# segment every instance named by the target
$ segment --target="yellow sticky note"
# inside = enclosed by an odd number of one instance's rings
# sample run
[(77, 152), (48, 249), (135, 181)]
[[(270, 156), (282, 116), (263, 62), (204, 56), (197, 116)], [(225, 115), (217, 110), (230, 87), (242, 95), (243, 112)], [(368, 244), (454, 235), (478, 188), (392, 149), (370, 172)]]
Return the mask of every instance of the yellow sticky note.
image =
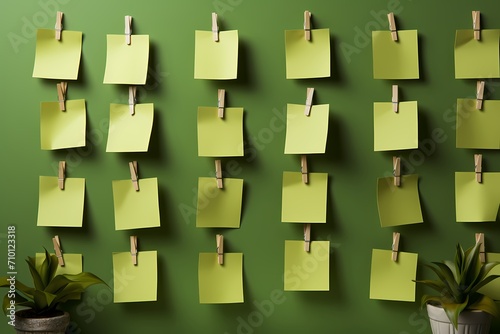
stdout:
[(218, 257), (217, 253), (199, 253), (198, 273), (199, 291), (199, 304), (244, 303), (243, 284), (243, 253), (224, 253), (223, 265), (218, 264)]
[(456, 148), (463, 148), (486, 149), (500, 149), (500, 100), (487, 100), (483, 101), (482, 110), (476, 110), (476, 99), (457, 99), (456, 135)]
[(414, 281), (416, 277), (418, 254), (414, 253), (399, 252), (397, 261), (392, 261), (392, 251), (388, 250), (372, 249), (372, 256), (370, 282), (370, 299), (387, 300), (415, 302), (415, 289), (416, 285)]
[(38, 211), (37, 226), (68, 227), (81, 227), (83, 219), (84, 198), (85, 190), (85, 179), (81, 178), (65, 178), (64, 190), (59, 189), (58, 182), (58, 177), (39, 176), (39, 198)]
[(203, 227), (238, 228), (240, 227), (242, 201), (243, 187), (243, 179), (223, 178), (223, 189), (218, 189), (216, 178), (200, 177), (198, 180), (198, 191), (197, 206), (196, 227)]
[(122, 230), (144, 228), (159, 227), (160, 223), (158, 189), (158, 183), (157, 178), (138, 179), (139, 187), (139, 191), (136, 191), (131, 180), (116, 180), (112, 182), (115, 220), (115, 230)]
[(197, 114), (198, 156), (216, 157), (239, 156), (244, 156), (243, 133), (243, 108), (225, 108), (223, 118), (218, 117), (218, 107), (199, 107)]
[(290, 240), (285, 240), (285, 247), (284, 286), (284, 291), (329, 291), (330, 254), (330, 241), (312, 241), (310, 244), (310, 252), (304, 251), (304, 241)]
[[(500, 278), (497, 278), (477, 291), (484, 294), (495, 300), (500, 300)], [(490, 263), (493, 262), (500, 262), (500, 253), (486, 253), (486, 261)], [(495, 275), (500, 275), (500, 265), (497, 265), (489, 272), (488, 276)]]
[(115, 104), (110, 104), (110, 121), (108, 139), (106, 152), (147, 152), (148, 150), (153, 124), (154, 112), (154, 106), (151, 102), (146, 104), (139, 104), (135, 105), (135, 112), (133, 116), (130, 113), (129, 105)]
[(500, 173), (482, 173), (482, 183), (478, 183), (474, 172), (455, 172), (455, 188), (456, 222), (491, 222), (495, 221), (497, 216), (500, 202)]
[(408, 224), (422, 223), (423, 221), (419, 197), (418, 184), (418, 175), (415, 174), (411, 175), (405, 175), (401, 176), (401, 184), (399, 187), (394, 185), (394, 177), (379, 178), (377, 184), (377, 201), (380, 223), (382, 227), (405, 225)]
[(309, 173), (309, 180), (308, 184), (303, 183), (301, 172), (283, 172), (283, 178), (282, 201), (282, 222), (293, 223), (326, 223), (327, 199), (327, 193), (328, 173)]
[(411, 101), (407, 102), (400, 102), (397, 114), (393, 109), (392, 102), (374, 102), (374, 151), (385, 151), (392, 150), (413, 149), (418, 148), (418, 110), (417, 101)]
[(131, 35), (131, 45), (126, 44), (125, 35), (107, 35), (107, 46), (106, 63), (104, 79), (104, 84), (117, 84), (140, 85), (145, 85), (147, 76), (149, 55), (149, 35)]
[(142, 251), (137, 253), (137, 265), (133, 264), (130, 252), (125, 252), (113, 253), (113, 275), (114, 297), (114, 303), (136, 302), (157, 301), (157, 287), (158, 283), (157, 262), (157, 251)]
[(35, 60), (34, 64), (33, 77), (38, 78), (68, 80), (78, 80), (78, 75), (81, 55), (82, 39), (82, 32), (63, 30), (61, 33), (61, 41), (55, 40), (55, 30), (45, 29), (38, 29), (37, 34)]
[[(78, 274), (83, 271), (82, 258), (82, 254), (77, 254), (63, 253), (64, 266), (58, 265), (56, 270), (55, 275), (70, 274)], [(45, 258), (45, 253), (36, 253), (35, 258), (35, 264), (37, 269), (40, 268)], [(55, 254), (50, 254), (53, 255)]]
[(286, 79), (319, 78), (330, 77), (331, 58), (330, 53), (330, 33), (329, 29), (313, 29), (311, 32), (311, 41), (305, 40), (305, 34), (304, 30), (289, 30), (285, 31), (286, 63)]
[(238, 31), (236, 30), (219, 32), (219, 42), (213, 41), (213, 33), (210, 31), (197, 31), (195, 33), (195, 52), (194, 79), (236, 79), (238, 66)]
[(500, 77), (499, 45), (500, 34), (500, 30), (496, 29), (481, 29), (481, 36), (480, 40), (474, 40), (474, 30), (457, 30), (455, 40), (455, 79), (465, 79), (469, 78), (473, 79), (482, 78), (496, 78)]
[(388, 29), (387, 31), (372, 31), (373, 63), (373, 73), (375, 79), (419, 79), (418, 39), (417, 30), (398, 30), (398, 41), (392, 41), (391, 33)]
[(40, 109), (40, 128), (41, 150), (51, 150), (78, 147), (84, 147), (86, 144), (86, 109), (85, 100), (66, 100), (65, 111), (61, 111), (58, 102), (42, 102)]
[(325, 153), (328, 132), (329, 112), (329, 104), (319, 105), (313, 105), (309, 117), (304, 114), (305, 105), (287, 104), (287, 122), (285, 142), (285, 154), (304, 154)]

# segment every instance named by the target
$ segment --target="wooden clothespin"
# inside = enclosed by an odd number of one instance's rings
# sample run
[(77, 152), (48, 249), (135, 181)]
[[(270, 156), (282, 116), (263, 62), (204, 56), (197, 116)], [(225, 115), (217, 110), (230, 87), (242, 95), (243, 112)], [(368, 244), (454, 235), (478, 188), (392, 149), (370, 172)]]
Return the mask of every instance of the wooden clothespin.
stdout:
[(56, 256), (58, 259), (58, 263), (60, 266), (64, 266), (65, 264), (62, 252), (62, 250), (59, 237), (57, 236), (59, 235), (54, 235), (56, 236), (52, 238), (54, 248)]
[(212, 15), (212, 25), (213, 41), (218, 42), (219, 40), (219, 29), (217, 20), (218, 18), (217, 13), (213, 12)]
[(137, 265), (137, 257), (138, 253), (137, 240), (137, 236), (130, 236), (130, 251), (133, 265)]
[(61, 111), (65, 111), (66, 110), (65, 106), (67, 89), (67, 82), (62, 82), (57, 84), (57, 91), (58, 95), (59, 107)]
[(132, 16), (127, 16), (129, 15), (125, 16), (125, 32), (126, 44), (129, 45), (131, 44), (132, 26)]
[(309, 252), (310, 252), (311, 234), (311, 224), (309, 223), (305, 224), (304, 225), (304, 251)]
[(486, 261), (485, 246), (484, 233), (477, 233), (475, 234), (476, 244), (480, 243), (480, 246), (479, 255), (481, 263), (485, 263)]
[(138, 191), (139, 191), (138, 174), (138, 166), (137, 161), (131, 161), (133, 162), (129, 162), (129, 166), (131, 177), (132, 182), (135, 190)]
[(219, 160), (215, 160), (216, 177), (217, 183), (217, 188), (219, 189), (223, 189), (223, 185), (222, 172), (221, 160), (217, 159)]
[(133, 115), (135, 114), (136, 94), (137, 88), (136, 86), (129, 86), (129, 106), (130, 114)]
[(393, 111), (397, 113), (398, 113), (399, 105), (398, 89), (398, 85), (392, 85), (392, 101)]
[(311, 39), (311, 21), (310, 23), (311, 15), (312, 15), (310, 11), (305, 11), (304, 14), (304, 23), (305, 39), (308, 41), (312, 40)]
[(225, 89), (218, 89), (218, 117), (220, 118), (224, 118), (225, 99)]
[(306, 116), (310, 116), (311, 109), (312, 107), (314, 91), (314, 88), (307, 88), (307, 95), (305, 105), (305, 114)]
[(391, 36), (393, 41), (398, 41), (398, 36), (395, 21), (394, 14), (395, 13), (391, 12), (387, 14), (389, 23), (389, 29), (391, 32)]
[(217, 234), (216, 237), (217, 250), (218, 260), (218, 264), (222, 265), (223, 263), (223, 235), (219, 234)]
[(308, 173), (307, 156), (306, 155), (302, 155), (301, 158), (301, 170), (303, 183), (308, 184), (309, 180)]
[(474, 32), (474, 38), (475, 40), (479, 40), (481, 39), (480, 28), (480, 11), (472, 11), (473, 28)]
[(66, 165), (65, 161), (61, 161), (59, 162), (58, 175), (58, 183), (59, 189), (64, 190), (65, 186), (65, 173)]
[(61, 40), (61, 35), (63, 27), (62, 22), (63, 16), (63, 12), (57, 11), (56, 15), (55, 34), (55, 39), (59, 41)]
[(399, 232), (393, 232), (392, 252), (392, 261), (397, 261), (398, 257), (399, 248), (400, 234)]
[(401, 185), (401, 161), (400, 157), (393, 156), (393, 169), (394, 181), (394, 185), (398, 187)]
[(482, 154), (475, 154), (474, 156), (475, 164), (475, 168), (476, 180), (478, 183), (482, 183)]
[(476, 98), (476, 109), (478, 110), (482, 110), (483, 101), (484, 99), (484, 95), (485, 81), (483, 80), (479, 80), (477, 81)]

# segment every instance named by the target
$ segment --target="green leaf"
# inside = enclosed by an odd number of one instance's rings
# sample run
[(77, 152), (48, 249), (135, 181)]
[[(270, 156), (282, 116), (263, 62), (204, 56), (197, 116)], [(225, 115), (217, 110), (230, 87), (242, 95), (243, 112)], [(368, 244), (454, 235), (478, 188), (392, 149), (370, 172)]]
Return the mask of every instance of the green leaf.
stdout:
[(460, 286), (468, 287), (476, 280), (480, 273), (480, 264), (479, 257), (480, 243), (476, 243), (473, 247), (468, 249), (465, 253), (466, 255), (464, 269), (460, 282)]
[(35, 264), (33, 258), (29, 257), (26, 261), (28, 264), (29, 269), (33, 280), (34, 285), (36, 290), (44, 290), (45, 286), (42, 279), (40, 275), (36, 269)]
[(492, 281), (500, 277), (500, 275), (491, 275), (487, 277), (480, 282), (471, 287), (470, 291), (468, 292), (471, 293), (471, 294), (477, 292), (478, 290)]
[(416, 280), (414, 282), (426, 285), (427, 286), (440, 293), (440, 294), (444, 292), (443, 291), (447, 289), (447, 287), (443, 282), (436, 280)]
[[(447, 266), (441, 263), (437, 262), (433, 262), (437, 267), (429, 266), (439, 278), (443, 284), (447, 287), (440, 293), (446, 293), (452, 296), (457, 302), (461, 302), (462, 297), (457, 285), (457, 282), (455, 282), (453, 275)], [(446, 290), (448, 292), (442, 292)]]
[(458, 282), (460, 281), (460, 277), (459, 274), (458, 269), (455, 264), (454, 262), (447, 260), (443, 261), (443, 262), (450, 270), (453, 274), (455, 281)]
[(47, 285), (50, 280), (50, 268), (51, 262), (50, 255), (46, 249), (45, 250), (45, 254), (44, 252), (45, 257), (40, 266), (38, 269), (38, 271), (40, 275), (44, 287), (47, 286)]
[(475, 310), (480, 310), (490, 314), (495, 317), (500, 317), (500, 312), (497, 305), (496, 304), (490, 297), (483, 295), (482, 295), (480, 299), (476, 302), (468, 306), (468, 309)]
[(453, 325), (455, 329), (458, 329), (458, 318), (460, 313), (467, 307), (468, 301), (468, 296), (466, 296), (466, 300), (462, 303), (454, 303), (442, 302), (441, 305), (450, 321)]
[(59, 291), (63, 290), (66, 286), (70, 284), (79, 286), (85, 289), (95, 284), (104, 284), (106, 283), (93, 274), (86, 272), (81, 273), (72, 275), (70, 274), (57, 275), (50, 283), (46, 290), (47, 292), (56, 293)]

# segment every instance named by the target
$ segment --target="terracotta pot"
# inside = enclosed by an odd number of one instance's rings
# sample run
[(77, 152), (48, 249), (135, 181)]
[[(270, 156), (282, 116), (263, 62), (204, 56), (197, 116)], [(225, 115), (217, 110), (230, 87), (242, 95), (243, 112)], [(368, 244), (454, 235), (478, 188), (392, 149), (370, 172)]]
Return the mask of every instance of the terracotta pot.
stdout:
[(67, 327), (69, 325), (70, 319), (69, 313), (65, 312), (62, 314), (57, 316), (42, 318), (35, 318), (23, 317), (22, 311), (16, 312), (15, 329), (18, 334), (30, 334), (34, 333), (39, 334), (64, 334)]
[(433, 334), (488, 334), (489, 332), (492, 319), (491, 315), (485, 312), (473, 310), (469, 311), (464, 311), (459, 315), (458, 322), (458, 330), (456, 330), (449, 320), (444, 310), (440, 307), (427, 304), (427, 310), (430, 320), (431, 328)]

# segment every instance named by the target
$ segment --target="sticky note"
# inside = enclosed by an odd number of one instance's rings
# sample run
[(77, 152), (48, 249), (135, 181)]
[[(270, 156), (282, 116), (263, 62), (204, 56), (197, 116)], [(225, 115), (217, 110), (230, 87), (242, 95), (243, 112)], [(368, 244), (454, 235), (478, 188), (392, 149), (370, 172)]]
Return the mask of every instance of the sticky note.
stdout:
[(329, 104), (317, 105), (313, 105), (309, 116), (304, 115), (305, 105), (287, 104), (287, 117), (285, 143), (285, 154), (306, 154), (325, 153), (328, 133), (329, 115)]
[(455, 52), (454, 56), (455, 62), (455, 78), (460, 79), (495, 78), (500, 78), (499, 42), (500, 34), (500, 29), (481, 29), (481, 36), (480, 40), (474, 40), (474, 30), (471, 29), (467, 30), (457, 30), (455, 40)]
[(154, 106), (151, 102), (144, 104), (135, 104), (135, 114), (131, 116), (129, 105), (115, 104), (110, 104), (110, 121), (108, 138), (106, 152), (147, 152), (149, 147), (150, 139), (153, 125), (154, 111)]
[(476, 180), (475, 172), (455, 172), (455, 190), (456, 222), (491, 222), (496, 221), (500, 202), (500, 173), (482, 173), (482, 183), (478, 183)]
[(482, 110), (476, 110), (476, 99), (457, 99), (456, 130), (456, 148), (463, 148), (486, 149), (500, 149), (500, 100), (487, 100), (483, 101)]
[(116, 84), (143, 85), (146, 83), (148, 67), (149, 53), (149, 35), (131, 35), (131, 44), (127, 46), (125, 35), (107, 35), (107, 43), (106, 64), (104, 78), (104, 84)]
[(386, 300), (415, 302), (415, 295), (416, 285), (414, 281), (416, 277), (418, 254), (414, 253), (399, 252), (397, 261), (392, 261), (392, 251), (388, 250), (372, 249), (372, 255), (370, 281), (370, 299)]
[(65, 106), (66, 111), (61, 111), (58, 102), (42, 102), (40, 108), (40, 128), (41, 150), (53, 150), (66, 148), (83, 147), (86, 145), (86, 109), (85, 100), (80, 100), (67, 100)]
[(417, 101), (411, 101), (407, 102), (400, 102), (397, 114), (393, 109), (392, 102), (374, 102), (374, 151), (383, 151), (409, 149), (414, 149), (418, 148), (418, 110)]
[(286, 66), (286, 79), (319, 78), (330, 77), (331, 56), (330, 55), (330, 33), (329, 29), (311, 29), (311, 41), (305, 39), (305, 30), (285, 30)]
[[(495, 300), (500, 300), (500, 278), (497, 278), (477, 291), (484, 294)], [(486, 253), (486, 262), (490, 263), (495, 262), (500, 262), (500, 253)], [(500, 275), (500, 265), (497, 265), (491, 270), (487, 276), (496, 275)]]
[(242, 303), (244, 302), (243, 283), (243, 253), (224, 253), (223, 265), (218, 264), (218, 257), (217, 253), (199, 253), (198, 273), (199, 291), (199, 300), (200, 304)]
[(137, 255), (137, 265), (133, 264), (130, 252), (125, 252), (113, 253), (113, 275), (114, 303), (157, 301), (158, 270), (157, 269), (157, 251), (140, 251)]
[(304, 241), (292, 240), (285, 240), (285, 247), (284, 285), (284, 291), (329, 291), (330, 254), (330, 241), (312, 241), (310, 244), (310, 252), (304, 251)]
[(65, 178), (64, 190), (59, 189), (58, 181), (58, 177), (39, 176), (39, 200), (38, 209), (37, 226), (68, 227), (81, 227), (83, 219), (84, 200), (85, 190), (85, 178)]
[(194, 79), (237, 79), (238, 61), (238, 31), (236, 30), (219, 32), (219, 42), (214, 42), (212, 31), (196, 31), (195, 32), (195, 52)]
[(388, 29), (387, 31), (372, 31), (373, 65), (373, 71), (374, 79), (419, 79), (419, 74), (418, 39), (417, 30), (398, 30), (398, 41), (392, 41), (391, 33)]
[[(78, 274), (83, 271), (82, 258), (82, 254), (63, 253), (64, 266), (57, 265), (57, 269), (56, 270), (55, 275), (70, 274)], [(35, 265), (37, 269), (40, 268), (42, 264), (45, 259), (45, 253), (36, 253), (35, 258)], [(55, 254), (50, 254), (53, 255)]]
[(78, 75), (81, 55), (82, 41), (82, 32), (63, 30), (59, 41), (55, 39), (55, 30), (47, 29), (37, 29), (36, 46), (34, 68), (33, 73), (33, 77), (38, 78), (68, 80), (78, 80)]

